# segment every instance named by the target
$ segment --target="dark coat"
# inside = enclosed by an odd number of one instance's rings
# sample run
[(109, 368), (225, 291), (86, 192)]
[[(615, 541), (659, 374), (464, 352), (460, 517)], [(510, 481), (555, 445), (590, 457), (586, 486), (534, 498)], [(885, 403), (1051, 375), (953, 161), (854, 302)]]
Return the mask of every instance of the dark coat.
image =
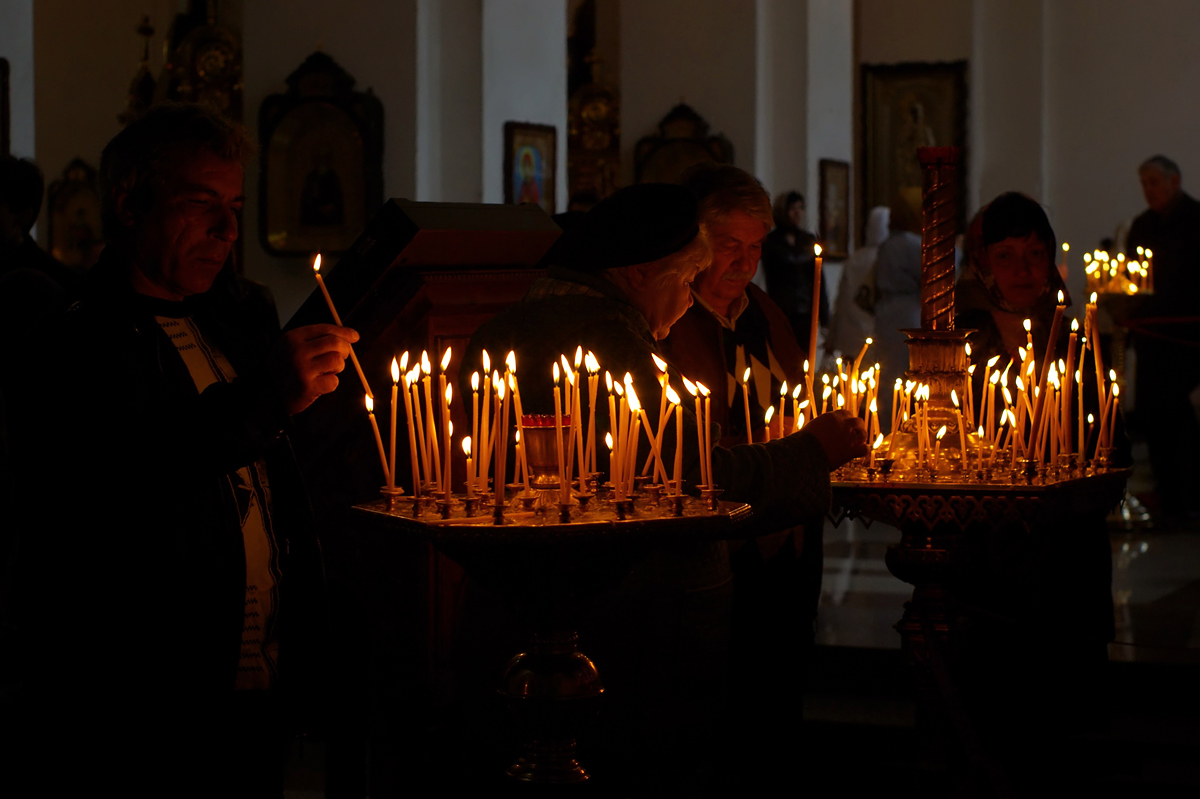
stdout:
[(280, 685), (297, 687), (302, 664), (311, 664), (323, 606), (320, 547), (287, 434), (288, 418), (264, 361), (279, 328), (257, 297), (228, 273), (211, 290), (185, 302), (205, 337), (225, 353), (239, 377), (198, 393), (186, 366), (154, 318), (153, 303), (130, 290), (126, 264), (107, 252), (90, 274), (79, 300), (41, 331), (10, 391), (9, 419), (18, 492), (19, 547), (14, 613), (21, 629), (25, 686), (36, 702), (51, 697), (125, 696), (131, 703), (232, 692), (239, 655), (245, 585), (245, 560), (239, 513), (226, 476), (262, 458), (269, 474), (275, 536), (280, 554)]
[[(812, 294), (815, 267), (814, 236), (809, 232), (792, 228), (776, 227), (765, 237), (762, 247), (762, 263), (769, 296), (787, 315), (802, 349), (807, 351), (811, 324)], [(820, 289), (819, 322), (822, 327), (828, 325), (829, 307), (826, 282), (823, 278)], [(790, 232), (794, 243), (789, 244), (786, 237)]]

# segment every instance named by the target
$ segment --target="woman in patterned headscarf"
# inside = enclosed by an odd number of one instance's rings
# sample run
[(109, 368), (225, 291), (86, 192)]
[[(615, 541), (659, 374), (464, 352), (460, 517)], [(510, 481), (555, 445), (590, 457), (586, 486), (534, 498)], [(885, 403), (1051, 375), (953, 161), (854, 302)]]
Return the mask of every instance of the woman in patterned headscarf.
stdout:
[(1001, 354), (1001, 362), (1018, 357), (1017, 352), (1028, 341), (1023, 321), (1031, 321), (1036, 358), (1041, 362), (1060, 290), (1068, 307), (1071, 299), (1054, 261), (1056, 237), (1041, 206), (1027, 196), (1014, 191), (1001, 195), (975, 215), (967, 234), (966, 243), (969, 266), (956, 287), (956, 328), (971, 330), (972, 360), (976, 364)]

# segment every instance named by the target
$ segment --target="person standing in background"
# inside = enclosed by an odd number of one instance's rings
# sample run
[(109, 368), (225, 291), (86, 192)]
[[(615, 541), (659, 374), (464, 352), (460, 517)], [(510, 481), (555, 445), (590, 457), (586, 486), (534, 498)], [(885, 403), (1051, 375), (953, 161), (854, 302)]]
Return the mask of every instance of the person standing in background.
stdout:
[[(807, 352), (811, 321), (813, 274), (815, 268), (814, 235), (803, 228), (805, 209), (805, 197), (795, 190), (777, 197), (774, 214), (776, 226), (762, 242), (762, 262), (769, 296), (787, 315), (802, 351)], [(826, 287), (823, 282), (820, 289), (819, 322), (823, 326), (828, 324), (829, 311)]]
[(825, 345), (826, 353), (854, 354), (866, 339), (875, 335), (876, 261), (879, 246), (889, 237), (890, 209), (882, 205), (871, 209), (868, 217), (865, 246), (858, 248), (844, 264), (832, 319)]
[(1144, 299), (1131, 326), (1135, 328), (1133, 341), (1137, 356), (1136, 378), (1137, 424), (1146, 438), (1160, 502), (1161, 513), (1170, 521), (1194, 524), (1200, 517), (1200, 503), (1194, 490), (1197, 477), (1193, 456), (1200, 444), (1200, 427), (1189, 395), (1200, 383), (1200, 315), (1197, 311), (1197, 297), (1200, 293), (1200, 203), (1181, 189), (1181, 171), (1173, 160), (1158, 154), (1142, 163), (1138, 172), (1148, 209), (1134, 220), (1125, 246), (1127, 257), (1136, 259), (1139, 246), (1152, 250), (1154, 294)]
[(881, 368), (882, 386), (890, 386), (896, 378), (902, 376), (908, 365), (907, 336), (900, 330), (920, 327), (921, 242), (920, 220), (909, 204), (898, 198), (892, 205), (890, 215), (890, 235), (879, 247), (876, 260), (875, 349)]

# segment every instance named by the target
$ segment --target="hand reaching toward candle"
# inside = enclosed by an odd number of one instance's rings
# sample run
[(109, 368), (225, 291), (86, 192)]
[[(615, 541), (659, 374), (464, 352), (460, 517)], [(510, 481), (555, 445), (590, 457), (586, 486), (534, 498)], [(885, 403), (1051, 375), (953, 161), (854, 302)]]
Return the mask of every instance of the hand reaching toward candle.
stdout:
[(808, 432), (815, 436), (823, 449), (831, 469), (839, 467), (855, 457), (859, 457), (868, 454), (866, 423), (860, 418), (844, 410), (838, 410), (833, 412), (822, 414), (806, 424), (801, 432)]
[(271, 363), (272, 371), (283, 398), (288, 415), (295, 415), (304, 410), (319, 397), (335, 390), (340, 382), (337, 376), (345, 367), (345, 361), (350, 356), (351, 344), (359, 339), (359, 334), (353, 329), (330, 324), (318, 324), (298, 328), (285, 332), (276, 346)]

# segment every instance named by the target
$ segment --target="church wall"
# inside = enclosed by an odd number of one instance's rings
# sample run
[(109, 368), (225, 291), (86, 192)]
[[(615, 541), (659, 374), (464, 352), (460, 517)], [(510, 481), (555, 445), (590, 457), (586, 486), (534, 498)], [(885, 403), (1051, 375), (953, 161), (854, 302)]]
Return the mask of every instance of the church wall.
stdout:
[(1180, 164), (1184, 188), (1194, 196), (1200, 194), (1200, 109), (1196, 102), (1196, 87), (1200, 85), (1200, 63), (1194, 58), (1200, 30), (1200, 5), (1190, 0), (1145, 0), (1135, 3), (1106, 0), (1060, 0), (1049, 5), (1047, 158), (1050, 214), (1057, 233), (1072, 244), (1070, 284), (1078, 302), (1083, 293), (1082, 254), (1096, 247), (1100, 238), (1113, 235), (1116, 226), (1146, 209), (1135, 169), (1145, 158), (1161, 152)]
[[(855, 153), (853, 138), (852, 110), (853, 61), (852, 42), (853, 32), (851, 4), (836, 0), (808, 0), (809, 17), (807, 102), (808, 108), (807, 166), (806, 223), (810, 230), (817, 231), (819, 224), (819, 160), (825, 158), (852, 162), (851, 182), (853, 186)], [(853, 210), (853, 202), (845, 198)], [(853, 213), (851, 213), (851, 231), (853, 227)]]
[(755, 105), (756, 29), (754, 5), (748, 2), (731, 3), (724, 0), (623, 0), (620, 11), (621, 85), (621, 182), (626, 185), (634, 180), (633, 150), (639, 138), (656, 133), (659, 120), (682, 99), (710, 123), (712, 133), (722, 133), (733, 142), (736, 165), (749, 170), (755, 170)]
[[(157, 31), (150, 50), (152, 68), (157, 75), (162, 65), (162, 40), (179, 3), (172, 0), (113, 0), (103, 3), (81, 3), (70, 0), (33, 0), (32, 11), (32, 71), (36, 78), (33, 98), (24, 97), (24, 108), (12, 107), (13, 128), (33, 137), (33, 146), (24, 154), (35, 154), (49, 186), (75, 156), (98, 168), (101, 149), (121, 129), (116, 117), (126, 108), (128, 87), (140, 61), (143, 41), (134, 31), (143, 15), (149, 15)], [(40, 244), (46, 245), (47, 229), (44, 210), (38, 227)], [(11, 13), (5, 0), (5, 14)]]
[[(384, 105), (384, 193), (386, 197), (414, 197), (416, 189), (416, 0), (343, 0), (335, 5), (321, 0), (254, 0), (244, 5), (243, 31), (246, 121), (257, 134), (257, 112), (266, 95), (286, 91), (285, 79), (309, 55), (319, 48), (332, 57), (356, 79), (355, 90), (372, 89)], [(282, 321), (286, 321), (314, 287), (307, 258), (279, 258), (268, 255), (261, 247), (258, 234), (258, 163), (247, 171), (244, 243), (246, 275), (269, 285), (274, 292)]]
[(753, 172), (772, 196), (794, 189), (807, 193), (808, 176), (809, 105), (806, 101), (809, 75), (809, 49), (808, 45), (809, 17), (807, 0), (758, 0), (756, 6), (756, 35), (757, 39), (755, 157)]
[(32, 0), (6, 0), (0, 7), (0, 56), (9, 62), (10, 140), (11, 153), (19, 157), (34, 157), (36, 151), (34, 117), (35, 86), (34, 81), (34, 20)]
[(557, 127), (556, 205), (559, 211), (566, 209), (567, 117), (567, 9), (565, 0), (483, 0), (482, 94), (483, 202), (503, 203), (504, 139), (503, 125), (509, 120), (551, 125)]

